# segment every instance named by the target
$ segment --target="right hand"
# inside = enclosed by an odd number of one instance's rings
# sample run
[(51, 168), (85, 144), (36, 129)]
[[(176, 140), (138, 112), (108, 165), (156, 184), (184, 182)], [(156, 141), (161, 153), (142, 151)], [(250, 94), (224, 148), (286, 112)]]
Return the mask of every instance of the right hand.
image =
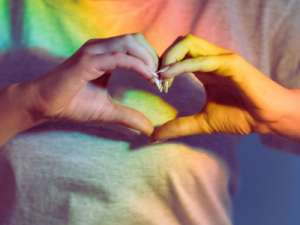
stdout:
[(291, 91), (281, 86), (263, 74), (251, 65), (244, 59), (232, 51), (220, 47), (192, 35), (187, 35), (168, 49), (163, 55), (162, 62), (162, 67), (170, 66), (168, 70), (160, 74), (165, 79), (173, 78), (178, 75), (185, 72), (192, 72), (203, 83), (206, 94), (206, 102), (202, 109), (194, 115), (187, 117), (178, 118), (170, 121), (160, 127), (153, 133), (151, 143), (162, 140), (189, 135), (200, 134), (225, 133), (230, 134), (271, 133), (274, 127), (280, 127), (278, 125), (282, 119), (287, 117), (288, 110), (292, 110), (292, 106), (289, 102), (293, 95)]
[(18, 91), (19, 103), (32, 117), (36, 124), (47, 121), (64, 120), (79, 122), (84, 122), (93, 121), (115, 123), (137, 130), (149, 135), (153, 132), (153, 126), (149, 119), (140, 112), (131, 108), (123, 106), (114, 102), (108, 92), (108, 85), (110, 77), (113, 71), (119, 68), (133, 70), (139, 75), (155, 85), (154, 77), (149, 70), (156, 71), (158, 64), (158, 57), (156, 52), (141, 34), (133, 34), (103, 39), (94, 39), (87, 42), (67, 60), (56, 68), (35, 79), (18, 84)]

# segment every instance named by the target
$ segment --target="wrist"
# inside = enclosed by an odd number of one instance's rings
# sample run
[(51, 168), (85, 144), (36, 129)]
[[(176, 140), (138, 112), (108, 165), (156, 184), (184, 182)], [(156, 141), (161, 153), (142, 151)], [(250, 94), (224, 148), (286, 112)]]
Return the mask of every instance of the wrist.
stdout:
[(300, 113), (299, 115), (300, 109), (300, 90), (296, 89), (290, 90), (287, 89), (287, 94), (285, 98), (284, 104), (282, 107), (283, 111), (284, 111), (283, 115), (277, 122), (270, 124), (269, 128), (267, 133), (276, 136), (288, 139), (295, 142), (300, 144)]
[(31, 114), (30, 109), (26, 104), (26, 102), (30, 102), (25, 100), (27, 95), (26, 92), (28, 92), (21, 83), (15, 83), (17, 84), (12, 84), (6, 87), (0, 91), (0, 103), (1, 107), (0, 112), (0, 119), (1, 123), (0, 130), (0, 147), (8, 140), (15, 135), (25, 130), (30, 128), (43, 122), (43, 121), (35, 117)]

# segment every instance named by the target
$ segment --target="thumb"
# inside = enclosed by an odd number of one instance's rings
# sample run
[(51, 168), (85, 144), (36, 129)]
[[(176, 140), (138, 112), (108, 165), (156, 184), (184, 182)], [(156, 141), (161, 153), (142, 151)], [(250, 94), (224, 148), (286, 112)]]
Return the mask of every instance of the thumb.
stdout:
[(166, 123), (160, 127), (152, 134), (152, 138), (149, 143), (155, 143), (166, 140), (171, 138), (175, 138), (185, 136), (199, 134), (208, 134), (213, 133), (213, 131), (205, 118), (204, 114), (199, 113), (201, 114), (196, 114), (191, 116), (178, 118), (170, 121)]
[[(111, 106), (105, 110), (107, 112), (103, 114), (102, 114), (100, 119), (99, 117), (99, 121), (103, 122), (114, 123), (122, 125), (126, 127), (134, 129), (139, 131), (147, 135), (151, 135), (152, 134), (154, 129), (153, 125), (149, 119), (142, 113), (134, 109), (113, 102)], [(105, 118), (102, 117), (104, 116)]]

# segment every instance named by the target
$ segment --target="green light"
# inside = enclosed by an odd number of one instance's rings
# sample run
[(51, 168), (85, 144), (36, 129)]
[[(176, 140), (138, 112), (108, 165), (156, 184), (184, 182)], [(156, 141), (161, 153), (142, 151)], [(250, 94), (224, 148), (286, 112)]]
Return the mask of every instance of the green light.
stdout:
[(0, 51), (4, 51), (5, 50), (11, 46), (10, 29), (10, 21), (9, 12), (8, 1), (4, 0), (0, 0)]
[[(24, 25), (23, 40), (22, 38), (23, 45), (33, 48), (42, 48), (56, 56), (69, 57), (89, 39), (103, 37), (103, 30), (99, 29), (95, 24), (90, 24), (89, 17), (83, 19), (79, 12), (71, 15), (69, 11), (65, 11), (55, 8), (46, 1), (25, 0), (24, 5)], [(72, 4), (69, 4), (71, 10)]]
[(137, 90), (127, 91), (121, 104), (135, 109), (141, 112), (152, 122), (154, 126), (159, 126), (175, 118), (177, 114), (177, 110), (174, 108), (157, 96), (151, 94), (143, 91)]

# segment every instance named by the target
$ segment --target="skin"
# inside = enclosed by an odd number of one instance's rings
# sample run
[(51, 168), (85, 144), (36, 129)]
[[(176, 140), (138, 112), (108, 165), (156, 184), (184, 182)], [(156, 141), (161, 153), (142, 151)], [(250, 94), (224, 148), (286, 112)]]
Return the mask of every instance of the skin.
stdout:
[(143, 114), (135, 110), (115, 103), (111, 98), (107, 90), (110, 77), (113, 71), (119, 68), (132, 70), (155, 86), (154, 78), (152, 72), (158, 70), (158, 57), (155, 51), (140, 33), (103, 39), (96, 39), (88, 41), (73, 55), (58, 67), (35, 79), (10, 85), (0, 91), (0, 105), (5, 105), (0, 110), (0, 146), (16, 134), (41, 123), (59, 120), (65, 120), (77, 122), (84, 122), (93, 121), (115, 123), (135, 129), (153, 137), (150, 143), (188, 135), (220, 133), (235, 134), (263, 133), (279, 136), (300, 143), (300, 117), (298, 113), (300, 109), (300, 90), (290, 90), (281, 86), (267, 77), (234, 52), (214, 45), (200, 38), (189, 35), (185, 37), (179, 37), (165, 52), (161, 58), (161, 68), (170, 66), (168, 70), (160, 74), (164, 81), (169, 81), (169, 86), (177, 75), (186, 72), (191, 72), (203, 83), (207, 98), (204, 107), (196, 114), (188, 117), (180, 118), (170, 121), (159, 128), (153, 134), (153, 125)]
[(171, 79), (185, 72), (192, 72), (203, 83), (207, 97), (206, 102), (202, 109), (197, 113), (188, 117), (178, 118), (168, 122), (156, 130), (153, 134), (150, 143), (154, 143), (168, 139), (173, 138), (190, 135), (201, 134), (224, 133), (241, 135), (253, 133), (261, 133), (270, 134), (285, 138), (300, 143), (300, 134), (299, 130), (300, 122), (300, 117), (298, 113), (300, 109), (300, 94), (299, 90), (292, 90), (286, 89), (264, 75), (245, 60), (234, 52), (217, 46), (193, 35), (188, 35), (185, 37), (181, 37), (163, 54), (161, 67), (171, 66), (168, 70), (160, 74), (165, 79)]
[(6, 105), (0, 108), (0, 147), (14, 135), (29, 128), (45, 122), (63, 120), (78, 122), (84, 122), (93, 121), (113, 123), (119, 124), (140, 131), (145, 134), (150, 135), (153, 131), (153, 126), (147, 117), (138, 111), (118, 104), (113, 101), (108, 92), (108, 85), (110, 77), (113, 71), (119, 68), (133, 70), (139, 75), (155, 85), (153, 74), (149, 70), (156, 71), (158, 64), (158, 57), (156, 52), (141, 34), (133, 34), (103, 39), (94, 39), (87, 42), (73, 55), (63, 63), (56, 68), (35, 79), (20, 83), (13, 84), (1, 90), (0, 91), (0, 105)]

